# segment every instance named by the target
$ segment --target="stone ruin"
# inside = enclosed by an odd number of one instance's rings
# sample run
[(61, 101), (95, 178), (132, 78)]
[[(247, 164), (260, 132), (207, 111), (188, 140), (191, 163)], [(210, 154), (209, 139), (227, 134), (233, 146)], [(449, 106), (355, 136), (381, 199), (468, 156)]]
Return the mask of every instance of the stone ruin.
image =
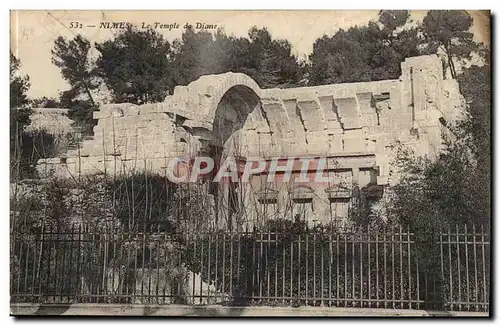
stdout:
[[(64, 157), (40, 160), (38, 170), (42, 176), (57, 175), (66, 177), (93, 174), (126, 174), (136, 171), (149, 171), (163, 175), (171, 158), (201, 155), (223, 156), (232, 155), (243, 158), (256, 157), (267, 159), (273, 157), (325, 157), (332, 160), (332, 168), (326, 173), (333, 173), (348, 184), (384, 186), (393, 183), (391, 163), (395, 145), (399, 143), (413, 148), (418, 155), (434, 158), (442, 146), (442, 132), (449, 133), (447, 125), (461, 114), (464, 103), (456, 80), (443, 78), (442, 63), (436, 55), (407, 58), (401, 65), (402, 74), (399, 79), (281, 89), (262, 89), (246, 74), (229, 72), (224, 74), (203, 76), (186, 86), (179, 86), (161, 103), (137, 105), (125, 103), (104, 105), (93, 115), (98, 122), (94, 129), (93, 139), (85, 140), (79, 148), (68, 151)], [(320, 193), (325, 202), (336, 202), (331, 187), (309, 184), (307, 189)], [(315, 215), (321, 215), (327, 208), (322, 203), (315, 205)], [(259, 185), (252, 184), (253, 193), (258, 193)]]

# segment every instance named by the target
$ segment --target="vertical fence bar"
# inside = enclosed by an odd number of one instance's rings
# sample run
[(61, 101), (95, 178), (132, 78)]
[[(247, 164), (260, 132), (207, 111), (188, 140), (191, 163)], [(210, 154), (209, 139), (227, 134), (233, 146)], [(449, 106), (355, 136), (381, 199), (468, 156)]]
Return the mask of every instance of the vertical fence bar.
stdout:
[(313, 306), (317, 305), (316, 304), (316, 272), (317, 274), (316, 267), (317, 267), (316, 260), (316, 253), (317, 255), (316, 246), (316, 233), (314, 233), (313, 236), (313, 289), (312, 293), (313, 301)]
[[(242, 291), (241, 284), (241, 274), (240, 276), (241, 263), (240, 258), (241, 260), (241, 235), (242, 234), (238, 233), (237, 244), (238, 244), (237, 249), (237, 272), (238, 296), (241, 297), (241, 289)], [(245, 280), (245, 283), (247, 283), (247, 280)]]
[(386, 237), (387, 239), (387, 230), (388, 229), (384, 228), (384, 308), (387, 308), (387, 245), (386, 247), (387, 242)]
[(464, 247), (465, 253), (466, 273), (466, 289), (467, 305), (467, 309), (470, 310), (470, 292), (469, 273), (469, 264), (468, 245), (468, 241), (467, 226), (468, 225), (464, 224), (464, 239), (465, 249)]
[(479, 295), (478, 272), (477, 267), (477, 256), (476, 231), (474, 223), (473, 225), (473, 248), (474, 264), (474, 268), (475, 288), (475, 292), (476, 310), (479, 310), (479, 302), (480, 304)]
[(260, 305), (262, 303), (263, 291), (263, 265), (262, 267), (263, 259), (263, 253), (264, 249), (263, 241), (264, 243), (263, 236), (263, 232), (259, 232), (260, 242), (260, 246), (258, 258), (258, 287), (259, 291), (258, 294), (259, 298), (258, 301)]
[(133, 285), (132, 292), (132, 303), (137, 303), (137, 285), (138, 287), (137, 280), (137, 263), (138, 265), (137, 259), (139, 239), (131, 234), (129, 231), (130, 243), (131, 246), (133, 243), (134, 251), (134, 268), (132, 272), (132, 287)]
[(408, 245), (407, 249), (408, 261), (407, 259), (408, 265), (408, 295), (409, 309), (412, 309), (412, 301), (411, 290), (412, 286), (411, 277), (411, 248), (410, 229), (408, 226), (407, 231), (407, 245)]
[(212, 234), (210, 233), (206, 235), (208, 236), (208, 241), (207, 266), (207, 273), (208, 275), (207, 280), (208, 284), (207, 295), (207, 304), (211, 304), (210, 297), (211, 299), (211, 290), (212, 286), (211, 273), (211, 254), (212, 238)]
[(376, 270), (376, 288), (375, 286), (376, 294), (376, 306), (378, 309), (379, 305), (379, 244), (378, 231), (375, 235), (375, 250)]
[[(416, 287), (417, 305), (417, 309), (421, 309), (420, 298), (420, 281), (419, 262), (419, 258), (418, 253), (416, 259), (415, 257), (416, 271), (416, 281), (415, 279)], [(416, 238), (415, 241), (417, 241)]]
[[(439, 239), (440, 247), (440, 255), (441, 275), (441, 292), (445, 292), (444, 291), (444, 287), (445, 278), (444, 271), (444, 262), (445, 256), (444, 258), (443, 241), (443, 229), (441, 228), (439, 229), (439, 233), (440, 241)], [(444, 293), (443, 294), (443, 299), (442, 297), (443, 302), (445, 300), (444, 295)]]
[(340, 236), (338, 232), (336, 235), (336, 283), (336, 304), (338, 308), (340, 302), (339, 300), (340, 298), (340, 253), (340, 247), (339, 249), (340, 243)]
[(308, 303), (308, 299), (309, 295), (308, 291), (309, 275), (309, 233), (306, 233), (305, 240), (305, 251), (306, 249), (305, 258), (305, 267), (306, 271), (305, 280), (305, 298), (306, 298), (305, 302), (306, 306)]
[(215, 235), (215, 261), (214, 259), (215, 265), (215, 272), (214, 279), (215, 285), (214, 289), (215, 291), (214, 295), (216, 301), (217, 299), (217, 292), (219, 284), (218, 278), (218, 274), (219, 268), (218, 269), (219, 255), (219, 235), (217, 232)]
[(108, 289), (107, 285), (108, 279), (107, 275), (108, 271), (107, 267), (109, 244), (108, 235), (108, 229), (109, 228), (105, 227), (103, 232), (101, 233), (103, 241), (103, 256), (102, 261), (103, 259), (102, 268), (102, 283), (103, 293), (102, 291), (103, 298), (102, 302), (106, 302), (109, 297)]
[(100, 283), (99, 279), (101, 251), (101, 241), (100, 236), (101, 234), (98, 226), (96, 227), (92, 227), (91, 231), (94, 236), (91, 244), (94, 257), (91, 257), (92, 260), (95, 259), (95, 263), (92, 261), (90, 268), (91, 272), (89, 279), (91, 279), (90, 283), (91, 285), (89, 294), (90, 302), (98, 303), (99, 301), (100, 288), (99, 283)]
[[(272, 257), (274, 262), (274, 269), (275, 273), (274, 277), (275, 281), (274, 296), (274, 303), (277, 303), (279, 295), (278, 294), (278, 258), (280, 253), (278, 253), (279, 246), (278, 245), (278, 233), (276, 230), (274, 233), (274, 257)], [(282, 256), (283, 261), (284, 260), (284, 256)]]
[(489, 308), (487, 303), (488, 303), (487, 291), (486, 282), (486, 273), (485, 254), (485, 244), (484, 231), (484, 227), (485, 226), (481, 225), (481, 237), (482, 257), (482, 261), (483, 281), (483, 289), (484, 297), (483, 301), (485, 304), (484, 306), (485, 310)]
[(450, 308), (452, 311), (454, 306), (453, 301), (453, 292), (452, 273), (452, 263), (451, 244), (451, 230), (452, 229), (448, 228), (448, 240), (449, 262), (449, 276), (450, 296)]
[(403, 308), (404, 306), (404, 300), (403, 302), (404, 297), (403, 278), (403, 238), (402, 231), (403, 233), (402, 225), (400, 225), (399, 228), (399, 253), (400, 259), (399, 257), (400, 269), (400, 307)]
[(360, 256), (360, 307), (363, 307), (363, 247), (364, 235), (362, 229), (360, 232), (359, 254)]
[[(321, 243), (320, 241), (321, 249), (321, 278), (320, 297), (320, 306), (324, 306), (324, 262), (324, 234), (321, 234)], [(316, 289), (316, 284), (315, 287)]]
[(372, 299), (371, 286), (371, 264), (372, 266), (371, 257), (371, 233), (369, 232), (367, 232), (368, 244), (367, 242), (368, 250), (368, 303), (367, 301), (368, 307), (371, 307), (372, 306), (371, 297)]
[(256, 283), (256, 275), (258, 272), (256, 264), (256, 236), (257, 235), (253, 234), (252, 241), (252, 278), (251, 289), (247, 289), (251, 291), (252, 301), (253, 304), (255, 301), (253, 297), (254, 297), (254, 291)]
[[(113, 224), (113, 260), (115, 263), (115, 271), (113, 274), (113, 286), (117, 282), (115, 293), (117, 303), (121, 303), (121, 288), (122, 280), (123, 274), (122, 276), (121, 266), (123, 259), (123, 254), (122, 249), (123, 241), (121, 231), (120, 234)], [(120, 246), (119, 251), (119, 258), (118, 258), (117, 249), (118, 246)], [(115, 277), (115, 272), (119, 273), (117, 277)], [(118, 260), (118, 267), (116, 261)]]
[[(55, 246), (54, 245), (55, 251), (55, 268), (53, 276), (55, 284), (55, 300), (58, 303), (62, 303), (62, 292), (63, 274), (61, 266), (63, 266), (64, 262), (63, 258), (64, 252), (64, 240), (63, 242), (64, 235), (61, 231), (61, 226), (57, 225), (56, 233)], [(26, 252), (25, 256), (29, 253)]]
[[(222, 278), (221, 285), (221, 289), (219, 292), (217, 288), (217, 295), (219, 295), (219, 293), (223, 293), (227, 290), (225, 288), (226, 282), (225, 278), (226, 270), (226, 233), (224, 232), (222, 236), (222, 264), (221, 268)], [(223, 298), (217, 298), (220, 300)]]
[(55, 239), (53, 239), (54, 249), (54, 272), (55, 273), (51, 274), (54, 282), (54, 290), (53, 299), (55, 303), (58, 299), (60, 279), (59, 281), (60, 274), (58, 270), (60, 266), (59, 255), (60, 250), (57, 249), (60, 245), (59, 241), (60, 233), (60, 226), (56, 225)]
[(328, 306), (331, 306), (332, 304), (331, 297), (332, 299), (332, 262), (333, 258), (332, 245), (332, 235), (333, 234), (329, 233), (329, 252), (328, 250), (329, 256), (329, 262), (328, 282)]
[(344, 235), (344, 299), (345, 299), (344, 303), (347, 308), (348, 303), (347, 299), (348, 297), (347, 293), (348, 283), (348, 270), (347, 266), (348, 264), (347, 260), (348, 256), (347, 245), (348, 247), (347, 238), (347, 233), (342, 234)]
[(72, 223), (71, 228), (71, 232), (69, 246), (69, 268), (70, 270), (67, 277), (68, 277), (68, 286), (67, 301), (69, 304), (72, 300), (71, 299), (74, 295), (73, 284), (72, 279), (74, 275), (79, 275), (72, 269), (76, 267), (74, 263), (73, 262), (73, 255), (74, 241), (75, 227), (74, 223)]
[[(156, 275), (155, 298), (154, 303), (156, 304), (160, 304), (160, 272), (161, 246), (160, 239), (161, 241), (160, 228), (160, 224), (157, 224), (155, 236), (154, 237), (156, 241), (155, 242), (156, 254), (155, 252), (156, 270)], [(114, 235), (113, 238), (114, 240)]]
[(351, 234), (351, 248), (352, 266), (351, 264), (352, 270), (352, 282), (351, 293), (352, 307), (354, 307), (356, 302), (355, 301), (355, 279), (356, 281), (355, 272), (355, 239), (354, 234)]
[(300, 303), (301, 291), (301, 249), (301, 236), (299, 233), (298, 240), (298, 264), (297, 268), (298, 272), (297, 285), (297, 292), (298, 290), (297, 298), (299, 301)]
[(54, 232), (53, 233), (54, 226), (50, 224), (48, 238), (49, 238), (48, 247), (47, 269), (46, 278), (46, 283), (45, 281), (46, 287), (46, 294), (45, 299), (49, 301), (50, 293), (53, 292), (53, 288), (51, 284), (50, 276), (55, 274), (52, 270), (52, 245), (54, 242), (53, 236)]
[(145, 268), (146, 245), (146, 230), (145, 225), (142, 232), (142, 238), (141, 242), (142, 246), (142, 253), (141, 272), (141, 294), (140, 292), (141, 303), (144, 304), (145, 302), (144, 284)]
[[(205, 296), (203, 292), (203, 281), (204, 261), (204, 245), (205, 235), (203, 234), (201, 235), (200, 248), (200, 295), (199, 304), (203, 304), (205, 300)], [(208, 285), (207, 292), (211, 291), (210, 290), (210, 285)]]
[[(130, 233), (128, 230), (126, 235), (127, 239), (127, 258), (126, 263), (127, 261), (126, 270), (126, 279), (130, 279), (133, 278), (129, 275), (135, 272), (135, 271), (131, 273), (130, 269), (131, 261), (131, 250), (132, 244), (131, 240)], [(131, 297), (130, 298), (131, 292), (127, 283), (127, 285), (125, 288), (125, 294), (127, 299), (127, 303), (133, 303)]]
[(282, 298), (283, 298), (282, 302), (283, 306), (285, 303), (285, 299), (284, 299), (286, 295), (285, 288), (286, 284), (285, 279), (286, 281), (286, 274), (285, 270), (286, 262), (286, 251), (285, 246), (286, 248), (285, 242), (286, 244), (286, 240), (283, 236), (281, 240), (282, 242), (282, 255), (283, 259), (282, 264)]
[[(19, 248), (14, 248), (15, 252), (15, 254), (19, 255), (18, 259), (19, 263), (19, 269), (17, 272), (17, 277), (16, 294), (19, 295), (21, 290), (21, 276), (22, 270), (21, 268), (23, 260), (23, 245), (24, 247), (23, 234), (24, 232), (15, 229), (14, 231), (14, 235), (13, 237), (15, 242), (14, 243), (15, 245), (19, 244)], [(50, 247), (49, 249), (49, 259), (50, 257)], [(17, 235), (18, 232), (22, 234)], [(19, 301), (20, 297), (18, 297)]]
[(461, 273), (460, 268), (461, 270), (460, 257), (460, 241), (458, 223), (456, 226), (456, 237), (457, 245), (456, 243), (457, 257), (457, 262), (458, 282), (458, 304), (459, 310), (461, 310), (462, 304), (461, 305), (462, 300), (461, 293)]
[[(146, 244), (148, 248), (148, 255), (149, 257), (147, 267), (148, 265), (148, 274), (149, 272), (150, 271), (152, 271), (152, 259), (153, 255), (152, 254), (153, 248), (152, 248), (154, 241), (154, 236), (155, 235), (151, 234), (153, 227), (150, 227), (150, 231), (149, 229), (150, 234), (148, 234), (147, 240), (148, 240)], [(144, 300), (149, 304), (151, 304), (152, 294), (152, 274), (149, 274), (148, 277), (148, 291), (147, 300)]]
[[(34, 277), (33, 284), (33, 288), (34, 290), (36, 286), (36, 282), (38, 282), (38, 299), (42, 302), (43, 297), (41, 297), (42, 295), (42, 274), (41, 270), (42, 266), (42, 258), (45, 246), (45, 230), (46, 224), (42, 223), (41, 229), (40, 244), (40, 248), (38, 261), (36, 271), (36, 281)], [(80, 275), (79, 273), (76, 275)]]
[(55, 247), (54, 245), (55, 255), (55, 268), (53, 276), (55, 284), (55, 299), (58, 303), (62, 303), (62, 298), (63, 300), (62, 294), (63, 290), (64, 274), (63, 270), (64, 268), (64, 247), (65, 243), (64, 239), (66, 235), (64, 231), (61, 231), (61, 227), (57, 224), (56, 232)]
[(268, 229), (268, 231), (266, 235), (267, 239), (266, 238), (265, 253), (265, 262), (264, 271), (266, 276), (266, 280), (267, 290), (266, 296), (268, 299), (264, 301), (268, 303), (269, 303), (270, 291), (270, 269), (269, 260), (270, 242), (271, 241), (270, 236), (270, 229)]
[(294, 244), (294, 239), (292, 238), (290, 249), (290, 304), (291, 306), (293, 302), (292, 297), (293, 299), (293, 270), (294, 272), (293, 264), (294, 256), (293, 252)]
[[(174, 257), (171, 257), (175, 260), (174, 261), (173, 265), (177, 267), (177, 268), (180, 273), (180, 254), (181, 250), (179, 248), (175, 247), (173, 248), (177, 249), (177, 253), (176, 255), (174, 251)], [(170, 256), (167, 259), (167, 250), (163, 250), (163, 257), (159, 257), (158, 260), (160, 263), (160, 259), (161, 260), (165, 270), (168, 265)], [(159, 236), (159, 238), (162, 242), (161, 244), (163, 248), (168, 248), (168, 234), (166, 231), (162, 237)], [(167, 297), (167, 292), (166, 285), (162, 286), (163, 291), (161, 303), (165, 305)], [(169, 295), (172, 297), (175, 293), (173, 293), (172, 288), (175, 284), (170, 284), (170, 291)], [(176, 278), (176, 282), (179, 283), (179, 278)]]
[[(197, 261), (197, 249), (198, 235), (197, 233), (193, 233), (192, 237), (190, 237), (193, 248), (193, 255), (194, 261)], [(192, 287), (193, 291), (192, 296), (192, 303), (194, 304), (196, 301), (196, 294), (197, 290), (196, 285), (196, 277), (195, 273), (192, 272), (188, 274), (191, 274), (193, 278), (192, 281)], [(200, 292), (200, 297), (201, 295), (201, 290)], [(201, 280), (200, 278), (200, 282), (201, 284)]]
[(229, 234), (230, 240), (229, 242), (230, 246), (230, 262), (229, 281), (229, 291), (230, 299), (232, 300), (234, 299), (233, 286), (233, 269), (234, 259), (233, 255), (234, 247), (233, 249), (234, 243), (234, 235), (232, 232)]
[[(23, 240), (21, 241), (25, 242), (27, 242), (26, 249), (26, 254), (24, 259), (25, 261), (25, 265), (24, 269), (25, 269), (24, 275), (24, 279), (23, 294), (27, 295), (29, 286), (28, 281), (28, 274), (29, 268), (30, 256), (29, 252), (30, 252), (29, 234), (24, 235), (26, 236), (22, 236)], [(20, 270), (19, 271), (19, 278), (22, 278), (22, 260), (19, 265)], [(29, 238), (26, 240), (23, 238), (25, 237)], [(24, 300), (26, 300), (25, 298), (24, 296)]]
[(78, 285), (79, 283), (78, 290), (78, 295), (77, 302), (80, 303), (85, 302), (84, 294), (84, 280), (82, 277), (84, 270), (85, 270), (84, 265), (85, 259), (83, 246), (85, 246), (84, 239), (82, 239), (82, 236), (85, 229), (85, 225), (80, 224), (79, 227), (79, 231), (78, 240), (79, 244), (78, 248)]
[(395, 291), (395, 234), (394, 229), (392, 229), (391, 235), (392, 259), (392, 298), (393, 308), (396, 308)]

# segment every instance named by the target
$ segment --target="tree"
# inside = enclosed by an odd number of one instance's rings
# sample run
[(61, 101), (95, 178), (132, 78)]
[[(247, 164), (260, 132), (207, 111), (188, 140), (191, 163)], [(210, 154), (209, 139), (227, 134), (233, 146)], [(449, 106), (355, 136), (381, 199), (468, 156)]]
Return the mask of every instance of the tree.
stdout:
[(70, 89), (61, 93), (59, 101), (61, 106), (69, 108), (69, 117), (75, 121), (76, 125), (81, 126), (88, 133), (96, 123), (91, 113), (97, 109), (97, 104), (94, 100), (92, 93), (98, 86), (98, 81), (93, 70), (93, 64), (89, 54), (91, 46), (89, 41), (80, 35), (78, 35), (70, 41), (61, 36), (56, 39), (52, 53), (53, 57), (52, 62), (61, 69), (62, 76), (70, 85)]
[(170, 93), (175, 85), (173, 81), (173, 69), (171, 61), (172, 51), (170, 44), (162, 35), (152, 29), (142, 31), (129, 27), (112, 39), (95, 45), (101, 56), (96, 60), (96, 75), (102, 78), (112, 93), (113, 99), (117, 103), (128, 102), (137, 104), (163, 101), (166, 95)]
[(291, 54), (291, 46), (287, 40), (273, 40), (271, 35), (267, 29), (254, 27), (250, 29), (248, 38), (228, 37), (220, 28), (214, 35), (206, 31), (195, 32), (192, 28), (186, 29), (182, 35), (181, 39), (174, 42), (175, 54), (174, 65), (177, 71), (176, 80), (178, 84), (186, 85), (203, 75), (210, 74), (218, 74), (230, 71), (248, 74), (263, 88), (278, 87), (284, 87), (297, 84), (302, 76), (302, 70), (295, 56)]
[(336, 83), (349, 82), (370, 81), (371, 77), (370, 68), (365, 57), (367, 56), (359, 42), (352, 40), (350, 35), (356, 29), (350, 29), (349, 31), (339, 30), (332, 38), (325, 36), (315, 42), (313, 48), (313, 52), (310, 56), (310, 84), (315, 85), (332, 84)]
[(491, 134), (491, 69), (489, 65), (482, 66), (473, 66), (464, 70), (458, 77), (461, 93), (467, 101), (465, 120), (461, 121), (460, 126), (471, 150), (475, 161), (474, 169), (470, 171), (472, 181), (469, 185), (470, 193), (474, 194), (473, 199), (478, 210), (480, 212), (489, 218), (491, 213), (490, 209), (491, 199), (491, 144), (490, 140)]
[(397, 79), (400, 75), (400, 63), (407, 57), (420, 55), (417, 29), (408, 26), (410, 16), (408, 11), (380, 11), (378, 21), (372, 21), (366, 26), (356, 26), (345, 30), (341, 29), (331, 37), (325, 36), (316, 40), (313, 47), (313, 53), (309, 56), (310, 64), (309, 68), (310, 84), (315, 85), (349, 82), (354, 82), (391, 79)]
[(474, 171), (475, 165), (470, 158), (470, 150), (466, 143), (462, 141), (452, 143), (448, 142), (446, 148), (434, 162), (425, 158), (411, 156), (411, 152), (401, 151), (398, 156), (397, 165), (402, 176), (401, 181), (390, 189), (393, 195), (389, 211), (389, 215), (398, 223), (415, 231), (424, 233), (443, 228), (453, 228), (457, 225), (488, 225), (489, 217), (485, 211), (486, 207), (478, 206), (477, 194), (470, 191), (475, 188), (477, 182)]
[(287, 40), (274, 39), (266, 28), (259, 29), (255, 26), (249, 30), (249, 43), (244, 44), (247, 48), (247, 59), (236, 67), (237, 71), (245, 72), (255, 79), (259, 85), (264, 88), (297, 86), (303, 75), (303, 71), (296, 57), (291, 52), (291, 45)]
[(423, 21), (422, 29), (427, 45), (427, 53), (436, 53), (437, 49), (442, 49), (446, 58), (446, 64), (450, 69), (453, 80), (457, 77), (457, 73), (454, 60), (463, 63), (464, 60), (471, 60), (471, 52), (478, 50), (478, 44), (473, 41), (473, 34), (469, 31), (472, 25), (473, 19), (466, 11), (446, 10), (430, 10)]
[(30, 122), (30, 116), (32, 112), (29, 103), (27, 92), (30, 86), (29, 80), (29, 76), (25, 75), (19, 75), (20, 61), (10, 52), (10, 134), (11, 178), (17, 179), (21, 177), (25, 164), (22, 163), (26, 161), (23, 154), (25, 152), (22, 143), (24, 129)]
[(177, 84), (186, 85), (203, 75), (212, 74), (218, 74), (231, 71), (233, 67), (231, 61), (233, 53), (231, 44), (233, 40), (227, 37), (222, 30), (218, 30), (214, 38), (210, 32), (204, 31), (195, 32), (193, 28), (187, 28), (183, 33), (180, 39), (174, 41), (174, 65), (176, 69), (175, 79)]
[(90, 42), (79, 34), (72, 40), (68, 41), (62, 36), (58, 37), (55, 41), (54, 49), (52, 51), (53, 58), (52, 60), (55, 65), (60, 68), (64, 79), (68, 82), (74, 91), (80, 95), (85, 93), (92, 105), (95, 106), (95, 103), (91, 91), (97, 87), (97, 83), (93, 74), (91, 60), (89, 54), (90, 46)]
[(23, 108), (29, 103), (28, 98), (26, 93), (30, 87), (29, 78), (27, 75), (21, 76), (18, 73), (20, 66), (20, 61), (11, 52), (10, 55), (10, 108)]

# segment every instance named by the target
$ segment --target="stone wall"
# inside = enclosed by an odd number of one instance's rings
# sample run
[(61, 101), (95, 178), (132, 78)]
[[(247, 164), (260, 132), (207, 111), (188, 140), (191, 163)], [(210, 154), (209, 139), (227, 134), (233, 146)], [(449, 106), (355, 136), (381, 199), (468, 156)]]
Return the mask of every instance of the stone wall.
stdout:
[(418, 154), (434, 157), (440, 148), (444, 121), (453, 121), (460, 113), (463, 103), (456, 80), (443, 80), (442, 65), (437, 55), (408, 58), (402, 64), (402, 76), (397, 80), (341, 84), (283, 89), (260, 89), (250, 77), (239, 73), (203, 76), (187, 86), (179, 86), (161, 103), (138, 105), (128, 104), (103, 105), (94, 115), (98, 122), (92, 139), (84, 141), (78, 149), (68, 152), (66, 158), (41, 161), (37, 167), (42, 176), (56, 165), (68, 175), (103, 173), (129, 173), (134, 170), (148, 170), (163, 174), (171, 157), (190, 156), (210, 152), (210, 146), (223, 147), (225, 154), (237, 154), (244, 157), (339, 156), (374, 155), (379, 184), (390, 184), (392, 148), (397, 141), (414, 147)]

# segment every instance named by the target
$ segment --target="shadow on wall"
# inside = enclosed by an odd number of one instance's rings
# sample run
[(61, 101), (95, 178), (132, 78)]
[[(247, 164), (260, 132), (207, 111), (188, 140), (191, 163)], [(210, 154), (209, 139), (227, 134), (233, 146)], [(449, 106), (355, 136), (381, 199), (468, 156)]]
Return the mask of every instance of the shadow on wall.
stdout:
[(251, 89), (245, 86), (238, 85), (231, 88), (226, 92), (219, 103), (215, 113), (212, 135), (212, 144), (219, 147), (223, 147), (232, 134), (243, 127), (249, 114), (256, 108), (260, 101), (260, 99), (256, 93)]

